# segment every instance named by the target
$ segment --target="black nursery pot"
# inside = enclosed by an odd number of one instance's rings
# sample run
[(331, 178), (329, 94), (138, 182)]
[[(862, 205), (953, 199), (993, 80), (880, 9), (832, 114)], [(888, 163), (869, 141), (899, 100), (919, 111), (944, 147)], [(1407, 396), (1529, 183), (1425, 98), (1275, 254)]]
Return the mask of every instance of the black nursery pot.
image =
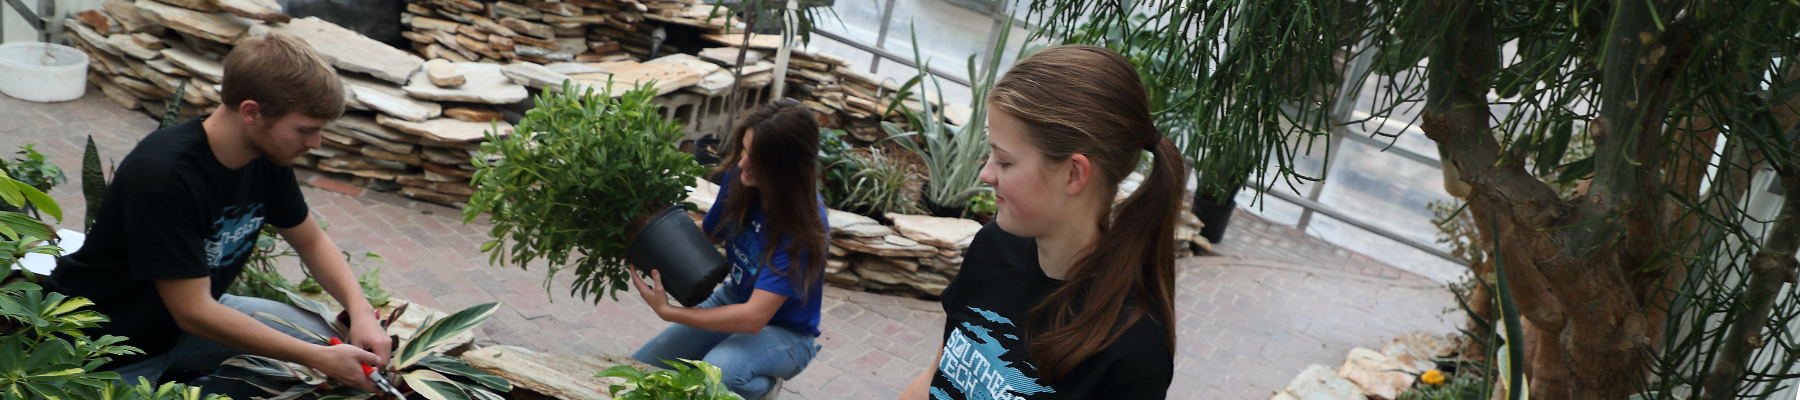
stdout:
[(1220, 205), (1196, 196), (1192, 202), (1192, 211), (1195, 215), (1204, 225), (1201, 230), (1200, 235), (1205, 238), (1211, 243), (1220, 243), (1229, 224), (1232, 214), (1235, 209), (1235, 200)]
[(685, 209), (679, 205), (670, 207), (651, 218), (645, 225), (631, 244), (627, 257), (628, 261), (640, 268), (660, 271), (665, 290), (685, 307), (694, 307), (709, 298), (718, 284), (723, 281), (729, 269), (727, 261), (715, 248), (707, 236), (695, 225)]

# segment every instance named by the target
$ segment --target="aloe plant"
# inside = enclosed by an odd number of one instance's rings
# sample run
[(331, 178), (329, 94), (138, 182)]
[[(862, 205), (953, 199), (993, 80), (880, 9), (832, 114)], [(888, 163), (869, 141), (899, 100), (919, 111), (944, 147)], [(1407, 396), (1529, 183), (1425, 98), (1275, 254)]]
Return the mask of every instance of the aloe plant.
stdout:
[(836, 162), (840, 167), (855, 172), (840, 178), (843, 189), (841, 200), (832, 206), (844, 209), (856, 209), (867, 208), (870, 215), (882, 215), (887, 213), (918, 214), (923, 212), (918, 203), (919, 194), (915, 182), (920, 177), (910, 166), (888, 156), (878, 147), (868, 147), (865, 152), (846, 152), (842, 160)]
[[(916, 153), (924, 160), (929, 176), (924, 194), (925, 199), (939, 207), (963, 207), (977, 194), (989, 190), (978, 178), (990, 150), (986, 130), (986, 97), (995, 81), (1000, 57), (993, 57), (984, 69), (977, 69), (976, 57), (971, 55), (966, 62), (971, 82), (971, 115), (965, 126), (957, 127), (945, 122), (932, 102), (920, 97), (921, 110), (905, 112), (906, 118), (915, 132), (904, 132), (899, 125), (886, 121), (880, 123), (890, 138), (903, 147)], [(921, 72), (902, 86), (901, 91), (905, 92), (924, 81), (930, 69), (928, 60), (922, 58), (915, 32), (912, 37), (915, 58)], [(1006, 43), (1011, 26), (1011, 18), (1001, 27), (998, 43)], [(936, 104), (945, 104), (940, 89), (937, 93)], [(895, 104), (899, 104), (902, 96), (896, 96)]]

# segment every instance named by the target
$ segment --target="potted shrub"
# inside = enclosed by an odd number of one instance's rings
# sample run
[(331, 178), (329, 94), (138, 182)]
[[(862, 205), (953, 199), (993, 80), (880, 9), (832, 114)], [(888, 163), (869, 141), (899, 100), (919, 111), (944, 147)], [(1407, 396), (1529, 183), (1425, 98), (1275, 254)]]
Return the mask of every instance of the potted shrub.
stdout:
[(629, 264), (660, 271), (667, 291), (686, 307), (703, 302), (728, 271), (724, 258), (687, 216), (686, 192), (707, 170), (678, 148), (679, 126), (664, 121), (650, 101), (656, 92), (647, 86), (614, 96), (609, 88), (580, 90), (567, 82), (561, 92), (544, 92), (508, 138), (492, 134), (472, 161), (479, 167), (473, 182), (478, 189), (464, 211), (465, 223), (487, 212), (494, 226), (481, 250), (490, 253), (490, 260), (524, 265), (539, 258), (549, 262), (550, 276), (573, 266), (576, 279), (570, 291), (586, 298), (591, 294), (615, 295), (629, 287)]

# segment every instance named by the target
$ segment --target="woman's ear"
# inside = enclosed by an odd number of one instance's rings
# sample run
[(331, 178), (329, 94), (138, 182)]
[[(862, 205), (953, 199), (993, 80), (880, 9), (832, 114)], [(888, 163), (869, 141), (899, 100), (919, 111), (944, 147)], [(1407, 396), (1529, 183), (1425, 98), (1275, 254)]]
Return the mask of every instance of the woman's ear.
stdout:
[(1083, 154), (1073, 154), (1067, 162), (1068, 166), (1065, 193), (1070, 196), (1078, 196), (1087, 188), (1093, 175), (1093, 165), (1091, 160)]

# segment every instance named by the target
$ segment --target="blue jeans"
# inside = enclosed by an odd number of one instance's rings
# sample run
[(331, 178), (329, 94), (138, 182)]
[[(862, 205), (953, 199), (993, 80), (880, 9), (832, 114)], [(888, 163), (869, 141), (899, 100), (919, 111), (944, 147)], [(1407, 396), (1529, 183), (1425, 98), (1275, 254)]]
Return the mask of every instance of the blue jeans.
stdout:
[[(758, 334), (732, 334), (716, 332), (674, 323), (648, 342), (633, 355), (636, 360), (658, 367), (667, 366), (661, 360), (687, 359), (704, 361), (722, 369), (722, 382), (731, 390), (746, 399), (756, 399), (767, 393), (777, 379), (790, 379), (799, 374), (816, 355), (819, 350), (814, 337), (785, 327), (767, 326)], [(717, 289), (699, 308), (710, 308), (737, 303), (736, 289), (728, 283)]]
[[(236, 399), (275, 396), (239, 380), (217, 378), (214, 373), (225, 360), (245, 353), (183, 331), (175, 347), (167, 353), (111, 370), (120, 374), (120, 383), (135, 385), (141, 377), (157, 383), (167, 371), (206, 375), (188, 384), (201, 387), (203, 392), (210, 394), (224, 394)], [(312, 344), (325, 345), (308, 335), (254, 315), (259, 312), (272, 315), (326, 337), (335, 335), (329, 324), (317, 314), (285, 303), (260, 298), (225, 295), (218, 300), (222, 304), (256, 318), (260, 322), (285, 334)]]

